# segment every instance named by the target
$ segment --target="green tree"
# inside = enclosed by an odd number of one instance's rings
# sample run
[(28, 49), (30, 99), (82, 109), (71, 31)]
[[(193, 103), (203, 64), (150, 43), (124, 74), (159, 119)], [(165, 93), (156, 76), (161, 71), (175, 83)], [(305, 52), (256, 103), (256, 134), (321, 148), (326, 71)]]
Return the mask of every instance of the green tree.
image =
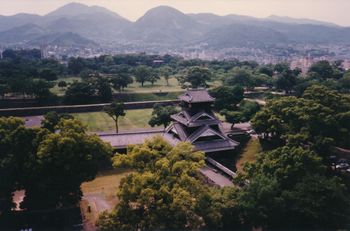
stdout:
[(156, 137), (140, 145), (133, 146), (129, 149), (127, 155), (123, 155), (117, 154), (113, 159), (115, 167), (126, 167), (135, 169), (136, 172), (129, 175), (121, 181), (121, 183), (118, 194), (119, 202), (114, 211), (109, 214), (101, 215), (98, 225), (101, 230), (188, 230), (201, 229), (206, 227), (211, 228), (209, 224), (215, 224), (215, 221), (220, 221), (220, 215), (212, 206), (212, 201), (208, 188), (202, 184), (199, 174), (199, 168), (204, 165), (204, 153), (195, 151), (189, 143), (181, 143), (173, 147), (167, 143), (160, 137)]
[(59, 81), (57, 85), (59, 87), (62, 89), (66, 87), (67, 87), (67, 83), (64, 81)]
[(163, 66), (165, 67), (161, 67), (159, 71), (161, 76), (165, 79), (167, 86), (169, 86), (169, 80), (172, 73), (172, 68), (171, 68), (168, 66)]
[(342, 88), (343, 88), (349, 91), (350, 89), (350, 71), (348, 71), (344, 74), (343, 78), (342, 78), (339, 80), (342, 86)]
[(39, 71), (39, 73), (40, 78), (41, 78), (47, 81), (52, 81), (57, 80), (58, 77), (57, 76), (56, 72), (50, 69), (46, 68)]
[(275, 82), (275, 85), (278, 90), (285, 90), (287, 94), (291, 92), (296, 84), (297, 84), (297, 77), (299, 73), (299, 71), (298, 70), (294, 70), (288, 69), (289, 70), (285, 70), (277, 75), (277, 78)]
[[(324, 154), (328, 152), (331, 145), (338, 144), (342, 144), (340, 137), (346, 135), (340, 131), (346, 126), (342, 125), (337, 117), (337, 113), (344, 113), (349, 106), (347, 97), (340, 95), (336, 96), (333, 91), (325, 90), (324, 92), (321, 88), (314, 86), (306, 90), (303, 98), (289, 97), (284, 97), (279, 99), (268, 101), (267, 105), (262, 110), (258, 112), (252, 120), (252, 124), (256, 131), (264, 137), (268, 136), (273, 139), (279, 139), (289, 143), (308, 145), (312, 144), (315, 149)], [(314, 95), (309, 93), (314, 91)], [(343, 131), (348, 134), (348, 130)], [(331, 97), (332, 95), (337, 97)]]
[(171, 115), (173, 115), (177, 113), (179, 111), (173, 106), (165, 106), (161, 104), (155, 104), (153, 108), (152, 116), (149, 122), (149, 125), (153, 127), (157, 125), (163, 125), (165, 129), (170, 123), (171, 121)]
[(149, 79), (152, 74), (152, 69), (144, 65), (141, 65), (137, 67), (134, 72), (135, 76), (137, 82), (141, 83), (142, 88), (143, 87), (145, 82), (148, 81), (149, 81)]
[(207, 86), (207, 81), (210, 81), (212, 77), (212, 74), (208, 68), (198, 67), (200, 66), (194, 66), (196, 67), (191, 67), (188, 71), (184, 79), (184, 81), (190, 83), (192, 87), (192, 88), (205, 87)]
[(57, 126), (57, 132), (45, 135), (38, 145), (35, 157), (32, 163), (33, 167), (30, 177), (26, 179), (23, 185), (26, 191), (25, 199), (20, 206), (29, 210), (40, 209), (62, 208), (74, 205), (80, 201), (82, 194), (80, 187), (82, 182), (93, 180), (97, 173), (100, 163), (106, 160), (111, 156), (112, 152), (110, 145), (103, 143), (97, 135), (88, 135), (79, 121), (71, 119), (67, 120), (62, 119)]
[(151, 73), (148, 79), (149, 83), (150, 81), (152, 85), (153, 86), (156, 81), (160, 79), (160, 78), (159, 74), (157, 70), (151, 70)]
[(0, 84), (0, 95), (2, 98), (3, 99), (4, 99), (6, 94), (9, 93), (10, 89), (8, 85), (4, 84)]
[(245, 122), (244, 120), (244, 116), (242, 112), (238, 111), (236, 111), (222, 110), (220, 113), (225, 116), (225, 120), (229, 123), (231, 123), (231, 129), (233, 129), (233, 128), (236, 123)]
[(214, 98), (215, 96), (215, 105), (214, 103), (215, 108), (219, 111), (224, 110), (222, 109), (231, 110), (236, 109), (238, 104), (243, 100), (244, 96), (244, 90), (242, 87), (236, 86), (232, 87), (228, 86), (223, 86), (215, 88), (209, 92)]
[(287, 228), (300, 229), (317, 229), (324, 228), (331, 229), (344, 227), (349, 220), (349, 199), (346, 193), (346, 189), (339, 179), (335, 177), (328, 177), (326, 174), (326, 168), (322, 163), (321, 159), (315, 153), (304, 148), (284, 146), (275, 150), (260, 154), (256, 162), (248, 164), (244, 166), (244, 172), (240, 173), (237, 179), (241, 182), (247, 182), (238, 193), (237, 199), (238, 207), (241, 212), (241, 219), (252, 226), (259, 227), (267, 227), (271, 229), (283, 229)]
[(113, 95), (112, 94), (112, 90), (110, 84), (108, 80), (104, 78), (99, 78), (93, 83), (97, 91), (97, 94), (99, 98), (102, 102), (107, 102), (111, 101)]
[(246, 68), (241, 68), (237, 67), (230, 70), (226, 79), (225, 77), (225, 81), (224, 81), (226, 85), (233, 86), (238, 85), (242, 87), (246, 87), (246, 88), (250, 89), (254, 88), (255, 84), (252, 72), (251, 70)]
[(77, 75), (86, 68), (86, 62), (83, 58), (79, 57), (77, 58), (70, 58), (68, 62), (68, 68), (69, 72), (75, 75)]
[(308, 73), (308, 74), (315, 73), (317, 76), (318, 77), (324, 80), (328, 78), (332, 78), (334, 74), (333, 69), (330, 63), (326, 60), (322, 60), (315, 63), (309, 68)]
[(120, 92), (130, 84), (134, 83), (133, 82), (133, 79), (129, 74), (125, 73), (120, 73), (116, 74), (113, 74), (111, 78), (111, 81), (113, 85), (113, 88), (119, 91)]
[(258, 68), (258, 72), (262, 74), (264, 74), (271, 77), (273, 76), (274, 70), (272, 65), (262, 65)]
[(225, 109), (220, 111), (220, 114), (224, 115), (227, 122), (232, 124), (230, 129), (234, 129), (233, 128), (236, 123), (246, 122), (250, 121), (253, 117), (260, 109), (260, 107), (258, 103), (244, 100), (236, 107), (236, 110), (232, 110)]
[(24, 129), (24, 121), (17, 118), (9, 117), (10, 118), (0, 117), (0, 174), (0, 219), (3, 214), (10, 212), (14, 205), (12, 201), (13, 192), (16, 190), (16, 183), (19, 181), (16, 178), (16, 166), (18, 166), (15, 160), (17, 154), (21, 153), (15, 153), (16, 149), (21, 147), (15, 147), (15, 139), (19, 140), (20, 137), (16, 137), (17, 132), (21, 129)]
[(87, 102), (92, 99), (95, 93), (95, 90), (92, 85), (87, 82), (80, 82), (74, 81), (68, 88), (65, 94), (64, 99), (65, 103), (70, 104), (82, 104)]
[(35, 97), (42, 100), (44, 99), (48, 99), (52, 94), (49, 89), (53, 87), (53, 84), (45, 80), (39, 79), (37, 80), (33, 80), (30, 85), (32, 93)]
[(118, 125), (118, 121), (119, 117), (124, 116), (125, 116), (125, 113), (124, 106), (123, 102), (113, 101), (110, 105), (105, 107), (104, 110), (110, 117), (114, 120), (116, 129), (116, 133), (118, 133), (119, 130)]
[(57, 112), (53, 111), (52, 111), (45, 114), (43, 119), (41, 122), (41, 127), (44, 128), (48, 129), (49, 131), (54, 132), (56, 131), (56, 127), (59, 123), (61, 119), (73, 119), (75, 118), (71, 115), (67, 114), (58, 114)]

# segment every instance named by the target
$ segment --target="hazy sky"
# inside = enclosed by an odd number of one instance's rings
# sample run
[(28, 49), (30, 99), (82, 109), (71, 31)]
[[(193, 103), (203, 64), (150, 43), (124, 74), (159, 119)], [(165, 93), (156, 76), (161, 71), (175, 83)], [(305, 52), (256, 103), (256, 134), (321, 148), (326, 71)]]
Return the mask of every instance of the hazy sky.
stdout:
[(230, 13), (260, 17), (265, 17), (272, 14), (286, 16), (301, 18), (308, 18), (322, 20), (336, 23), (341, 25), (350, 26), (350, 0), (74, 0), (76, 1), (68, 0), (0, 0), (0, 14), (5, 15), (10, 15), (22, 12), (30, 13), (45, 14), (61, 6), (70, 2), (78, 2), (90, 5), (98, 5), (106, 7), (129, 19), (134, 21), (145, 13), (150, 8), (160, 5), (167, 5), (172, 6), (186, 13), (211, 12), (221, 15), (232, 14)]

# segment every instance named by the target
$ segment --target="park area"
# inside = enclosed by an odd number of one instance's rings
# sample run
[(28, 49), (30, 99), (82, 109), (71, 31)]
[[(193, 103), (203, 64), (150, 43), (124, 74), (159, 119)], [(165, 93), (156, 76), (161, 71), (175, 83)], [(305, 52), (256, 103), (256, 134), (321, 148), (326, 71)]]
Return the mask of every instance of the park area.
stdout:
[[(145, 82), (144, 86), (142, 88), (141, 84), (135, 81), (131, 84), (129, 84), (127, 88), (125, 88), (123, 92), (128, 93), (141, 93), (162, 92), (172, 92), (183, 91), (176, 78), (174, 77), (173, 77), (169, 79), (169, 83), (168, 86), (164, 78), (161, 78), (154, 83), (153, 85), (149, 82)], [(55, 85), (51, 88), (51, 92), (59, 96), (63, 96), (64, 95), (67, 88), (68, 87), (62, 88), (58, 87), (58, 82), (63, 81), (65, 81), (68, 85), (74, 82), (75, 81), (81, 82), (83, 78), (79, 77), (60, 77), (59, 79), (55, 81)], [(118, 92), (114, 90), (115, 94), (116, 93)]]
[[(82, 124), (86, 126), (89, 132), (115, 132), (115, 124), (112, 118), (108, 116), (104, 111), (100, 111), (98, 112), (76, 113), (71, 114), (77, 119), (82, 122)], [(131, 130), (139, 130), (152, 128), (148, 123), (151, 117), (153, 109), (136, 109), (134, 110), (125, 110), (126, 115), (124, 117), (120, 117), (118, 123), (120, 132)], [(44, 116), (27, 116), (29, 117), (24, 117), (27, 127), (39, 127)]]
[[(72, 115), (77, 119), (83, 123), (83, 125), (87, 126), (88, 131), (93, 132), (111, 132), (115, 131), (115, 125), (114, 120), (110, 117), (104, 112), (91, 112), (89, 113), (73, 113)], [(127, 110), (125, 116), (119, 118), (118, 123), (120, 132), (137, 129), (141, 129), (150, 128), (150, 125), (148, 125), (148, 121), (150, 120), (153, 109), (138, 109), (134, 110)]]

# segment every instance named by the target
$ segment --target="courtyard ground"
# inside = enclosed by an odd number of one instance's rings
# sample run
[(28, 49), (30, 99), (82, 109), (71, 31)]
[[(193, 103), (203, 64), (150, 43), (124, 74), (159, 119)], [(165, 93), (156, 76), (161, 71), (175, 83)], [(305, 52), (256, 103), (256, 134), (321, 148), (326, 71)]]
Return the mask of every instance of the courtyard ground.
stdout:
[(96, 230), (95, 224), (97, 221), (100, 214), (105, 211), (111, 211), (115, 207), (118, 202), (117, 191), (120, 184), (121, 179), (131, 172), (129, 171), (110, 170), (99, 173), (93, 181), (82, 183), (81, 188), (83, 193), (83, 197), (81, 201), (81, 208), (84, 219), (84, 229), (89, 231)]

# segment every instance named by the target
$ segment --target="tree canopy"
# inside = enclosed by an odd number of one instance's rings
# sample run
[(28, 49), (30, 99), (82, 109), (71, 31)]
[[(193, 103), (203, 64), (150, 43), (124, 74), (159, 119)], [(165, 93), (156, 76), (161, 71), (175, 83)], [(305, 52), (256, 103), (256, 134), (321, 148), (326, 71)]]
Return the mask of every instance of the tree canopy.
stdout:
[(0, 117), (0, 146), (1, 150), (0, 161), (0, 171), (1, 177), (0, 186), (0, 217), (2, 213), (8, 213), (13, 206), (12, 201), (12, 193), (16, 190), (25, 190), (25, 196), (24, 201), (20, 204), (21, 208), (31, 211), (41, 209), (53, 209), (74, 206), (80, 201), (82, 195), (80, 185), (83, 182), (94, 178), (102, 161), (108, 160), (112, 152), (110, 145), (101, 141), (98, 136), (86, 134), (85, 129), (80, 122), (73, 119), (60, 119), (54, 132), (44, 128), (26, 128), (22, 120), (15, 118), (4, 118)]
[(155, 104), (153, 108), (152, 116), (149, 122), (149, 126), (150, 125), (153, 127), (157, 125), (163, 125), (165, 129), (170, 123), (171, 121), (171, 115), (173, 115), (177, 113), (178, 111), (175, 106), (165, 106), (161, 104)]
[(240, 181), (245, 182), (250, 181), (238, 193), (237, 200), (238, 208), (241, 212), (241, 219), (253, 226), (274, 229), (280, 229), (291, 228), (295, 229), (306, 228), (311, 229), (338, 228), (349, 222), (349, 198), (347, 195), (345, 187), (337, 177), (328, 177), (321, 159), (314, 152), (298, 147), (291, 147), (285, 146), (269, 152), (262, 153), (254, 163), (248, 164), (244, 167), (244, 172), (238, 177)]
[(210, 93), (215, 99), (215, 105), (216, 110), (220, 111), (224, 109), (228, 110), (232, 110), (236, 109), (238, 104), (243, 100), (244, 96), (244, 90), (242, 87), (238, 86), (231, 87), (229, 86), (222, 86), (220, 87), (214, 88), (214, 89), (210, 91)]
[(306, 90), (302, 98), (290, 97), (285, 97), (269, 101), (265, 107), (253, 117), (252, 124), (256, 131), (264, 136), (284, 140), (289, 143), (301, 143), (308, 145), (313, 144), (315, 148), (327, 152), (331, 144), (341, 145), (347, 147), (349, 143), (344, 141), (344, 137), (349, 140), (349, 132), (347, 122), (347, 115), (350, 108), (349, 97), (320, 86), (312, 86)]
[(183, 81), (191, 84), (192, 88), (205, 87), (207, 86), (207, 82), (211, 80), (212, 76), (212, 74), (208, 68), (198, 67), (200, 66), (194, 66), (196, 67), (191, 67), (188, 71)]
[(198, 170), (204, 165), (204, 153), (194, 151), (192, 146), (188, 143), (181, 143), (174, 147), (165, 142), (160, 136), (147, 141), (141, 145), (136, 145), (129, 148), (127, 155), (117, 154), (113, 159), (115, 167), (132, 167), (136, 172), (132, 173), (122, 180), (119, 190), (118, 196), (120, 201), (112, 213), (102, 215), (98, 224), (101, 230), (173, 230), (187, 230), (200, 229), (213, 223), (214, 218), (219, 216), (211, 206), (211, 198), (209, 195), (209, 190), (201, 183)]

